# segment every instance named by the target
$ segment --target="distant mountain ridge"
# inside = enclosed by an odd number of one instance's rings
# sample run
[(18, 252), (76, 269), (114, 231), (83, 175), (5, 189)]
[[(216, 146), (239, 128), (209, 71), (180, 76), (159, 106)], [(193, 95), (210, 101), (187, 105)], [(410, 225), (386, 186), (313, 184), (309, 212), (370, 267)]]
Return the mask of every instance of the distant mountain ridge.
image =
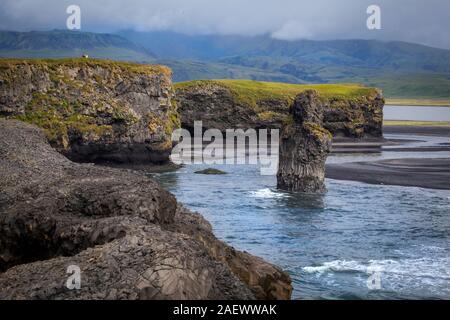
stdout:
[(139, 32), (129, 31), (118, 33), (124, 37), (152, 51), (160, 58), (166, 59), (201, 60), (210, 62), (215, 61), (233, 61), (231, 57), (267, 57), (281, 59), (291, 59), (297, 62), (358, 67), (389, 67), (393, 69), (410, 69), (414, 70), (450, 72), (450, 50), (433, 48), (417, 44), (395, 41), (388, 42), (375, 40), (336, 40), (322, 41), (307, 40), (287, 41), (274, 39), (269, 36), (256, 36), (252, 37), (242, 36), (203, 35), (197, 36), (186, 35), (169, 32)]
[(199, 35), (185, 35), (167, 31), (148, 32), (122, 31), (119, 34), (136, 43), (151, 50), (161, 61), (174, 69), (174, 81), (183, 81), (195, 79), (215, 79), (219, 78), (246, 79), (300, 83), (360, 82), (367, 85), (381, 87), (387, 96), (393, 97), (438, 98), (450, 98), (450, 51), (416, 44), (396, 41), (387, 42), (374, 40), (341, 40), (319, 41), (307, 40), (289, 41), (275, 40), (268, 35), (251, 37), (241, 36)]
[(65, 30), (54, 30), (52, 31), (32, 31), (28, 32), (0, 31), (0, 56), (5, 57), (75, 57), (80, 55), (81, 53), (90, 55), (94, 57), (124, 60), (150, 60), (155, 58), (154, 54), (149, 50), (126, 39), (118, 35), (111, 34), (71, 31)]
[(122, 31), (115, 34), (105, 34), (74, 31), (55, 30), (32, 32), (0, 32), (0, 57), (73, 57), (86, 53), (93, 57), (135, 61), (146, 63), (161, 63), (172, 67), (174, 82), (199, 79), (246, 79), (295, 83), (328, 83), (357, 82), (372, 86), (381, 87), (387, 96), (403, 98), (450, 98), (450, 51), (404, 42), (386, 42), (374, 40), (341, 40), (319, 41), (307, 40), (289, 41), (277, 40), (267, 36), (186, 35), (167, 31), (148, 32)]

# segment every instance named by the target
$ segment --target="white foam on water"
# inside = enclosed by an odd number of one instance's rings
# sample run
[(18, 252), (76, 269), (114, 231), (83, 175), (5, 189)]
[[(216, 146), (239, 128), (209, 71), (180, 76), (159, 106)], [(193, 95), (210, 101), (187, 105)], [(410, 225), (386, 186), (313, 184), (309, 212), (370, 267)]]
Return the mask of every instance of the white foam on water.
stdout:
[(352, 271), (366, 272), (367, 266), (355, 261), (337, 260), (333, 260), (335, 261), (326, 262), (319, 266), (308, 266), (303, 268), (303, 271), (310, 273), (339, 272)]
[(422, 289), (445, 296), (450, 296), (450, 257), (425, 257), (427, 258), (391, 260), (370, 260), (366, 262), (342, 260), (337, 260), (326, 262), (319, 266), (309, 266), (303, 267), (303, 271), (310, 274), (315, 274), (319, 277), (325, 276), (328, 277), (333, 274), (338, 273), (362, 273), (368, 276), (375, 271), (380, 272), (380, 277), (384, 288), (401, 292), (405, 292), (414, 288), (418, 290)]
[(371, 273), (371, 270), (379, 270), (384, 273), (388, 274), (421, 277), (437, 278), (450, 281), (450, 257), (445, 258), (436, 258), (432, 259), (428, 258), (397, 260), (370, 260), (366, 263), (355, 261), (337, 260), (323, 263), (321, 266), (308, 266), (303, 268), (304, 272), (311, 273), (338, 272), (354, 272)]
[(252, 191), (250, 192), (250, 196), (256, 198), (281, 198), (286, 197), (286, 194), (279, 192), (275, 192), (269, 188), (265, 188), (256, 191)]

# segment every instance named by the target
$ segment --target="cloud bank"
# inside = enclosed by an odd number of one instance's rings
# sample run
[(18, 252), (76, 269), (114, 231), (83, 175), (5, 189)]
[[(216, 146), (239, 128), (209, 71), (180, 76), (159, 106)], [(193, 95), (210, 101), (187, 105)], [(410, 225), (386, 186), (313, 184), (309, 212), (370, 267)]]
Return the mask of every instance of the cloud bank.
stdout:
[[(110, 32), (126, 29), (132, 29), (141, 31), (166, 30), (191, 34), (223, 34), (254, 35), (269, 34), (276, 38), (288, 40), (305, 39), (345, 39), (356, 38), (409, 41), (450, 49), (450, 38), (447, 33), (450, 28), (450, 0), (333, 0), (195, 0), (130, 0), (126, 1), (106, 0), (2, 0), (0, 4), (0, 30), (44, 30), (65, 28), (67, 15), (66, 8), (73, 4), (80, 5), (82, 14), (82, 31), (93, 31)], [(366, 27), (366, 8), (374, 3), (381, 6), (382, 30), (369, 31)]]

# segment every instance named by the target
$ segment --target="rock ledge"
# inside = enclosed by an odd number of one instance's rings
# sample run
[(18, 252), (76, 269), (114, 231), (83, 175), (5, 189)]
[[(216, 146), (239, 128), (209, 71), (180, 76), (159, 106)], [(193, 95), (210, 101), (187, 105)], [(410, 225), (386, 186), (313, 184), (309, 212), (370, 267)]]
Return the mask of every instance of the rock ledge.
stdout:
[[(286, 299), (290, 298), (292, 288), (289, 276), (278, 268), (250, 254), (237, 251), (215, 238), (208, 223), (200, 215), (184, 209), (170, 193), (162, 189), (158, 184), (136, 172), (74, 163), (51, 148), (43, 132), (34, 126), (16, 120), (0, 120), (0, 299)], [(78, 265), (81, 270), (81, 290), (70, 290), (65, 287), (69, 276), (66, 272), (69, 265)]]

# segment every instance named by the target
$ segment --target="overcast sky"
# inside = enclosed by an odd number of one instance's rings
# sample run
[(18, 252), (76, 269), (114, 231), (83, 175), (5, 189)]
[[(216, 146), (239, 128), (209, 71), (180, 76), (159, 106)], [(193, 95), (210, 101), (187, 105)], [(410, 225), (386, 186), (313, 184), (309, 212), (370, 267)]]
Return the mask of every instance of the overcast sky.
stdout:
[[(142, 31), (159, 30), (169, 30), (192, 34), (231, 34), (252, 35), (269, 34), (276, 38), (285, 39), (345, 39), (356, 38), (410, 41), (450, 49), (450, 0), (269, 0), (130, 0), (124, 1), (103, 0), (0, 0), (0, 30), (44, 30), (65, 28), (67, 16), (66, 9), (68, 5), (75, 4), (81, 6), (82, 20), (82, 31), (93, 31), (110, 32), (126, 29), (133, 29)], [(366, 8), (374, 3), (381, 7), (382, 30), (369, 31), (366, 26)]]

